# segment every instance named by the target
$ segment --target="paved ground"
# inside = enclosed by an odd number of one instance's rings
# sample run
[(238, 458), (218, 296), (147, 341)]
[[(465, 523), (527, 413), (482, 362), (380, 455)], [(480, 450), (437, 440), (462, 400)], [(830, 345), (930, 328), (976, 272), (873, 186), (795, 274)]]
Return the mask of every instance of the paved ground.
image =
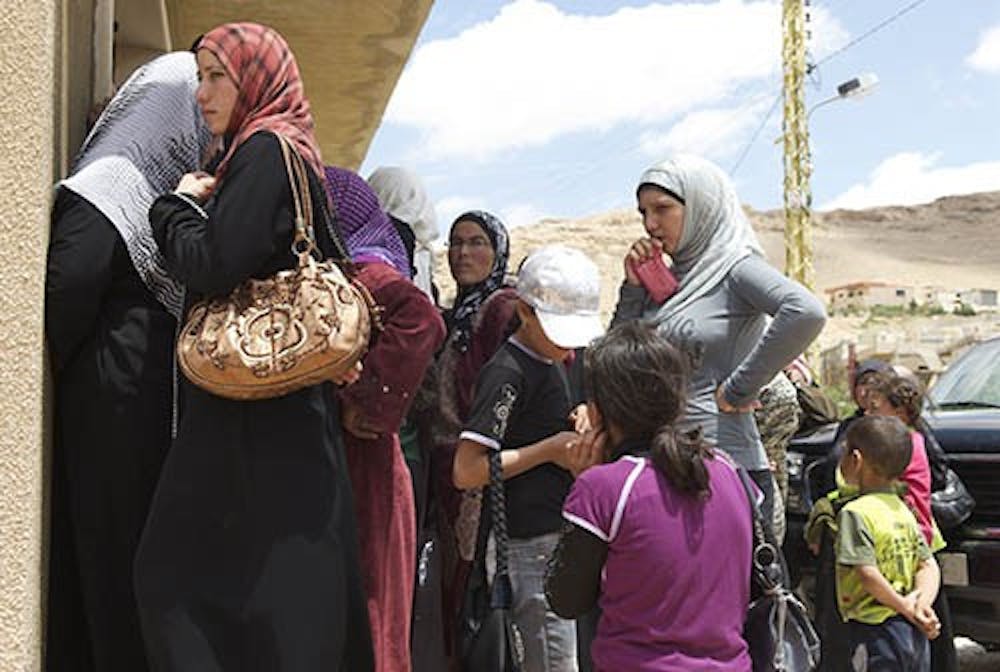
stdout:
[(962, 637), (957, 637), (955, 641), (958, 652), (961, 672), (1000, 672), (1000, 651), (987, 652), (984, 648), (972, 640)]

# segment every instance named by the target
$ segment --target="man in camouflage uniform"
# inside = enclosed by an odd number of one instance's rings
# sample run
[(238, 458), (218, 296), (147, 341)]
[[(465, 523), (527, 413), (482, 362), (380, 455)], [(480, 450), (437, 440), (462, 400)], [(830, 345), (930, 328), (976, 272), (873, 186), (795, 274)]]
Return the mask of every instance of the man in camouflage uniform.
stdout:
[(781, 496), (776, 498), (774, 527), (775, 535), (779, 540), (783, 538), (785, 527), (784, 504), (787, 499), (788, 482), (786, 452), (788, 443), (799, 427), (800, 421), (800, 410), (795, 387), (783, 372), (779, 372), (761, 391), (759, 397), (761, 405), (755, 412), (755, 418), (765, 450), (772, 467), (777, 485), (777, 494)]

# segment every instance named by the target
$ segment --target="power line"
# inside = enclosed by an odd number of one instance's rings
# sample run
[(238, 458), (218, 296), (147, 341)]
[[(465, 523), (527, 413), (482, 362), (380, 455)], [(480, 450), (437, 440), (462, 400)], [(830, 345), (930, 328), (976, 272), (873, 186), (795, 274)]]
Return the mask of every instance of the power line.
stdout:
[(747, 142), (738, 158), (734, 163), (730, 170), (730, 176), (734, 176), (736, 171), (745, 159), (753, 145), (774, 113), (782, 99), (783, 94), (779, 92), (754, 132)]
[[(926, 0), (914, 0), (893, 14), (831, 53), (814, 63), (807, 65), (807, 75), (811, 75), (821, 65), (826, 63), (880, 31), (900, 18), (928, 1)], [(732, 176), (735, 172), (746, 158), (750, 150), (776, 109), (782, 97), (782, 93), (779, 93), (742, 151), (739, 157), (734, 163), (730, 171)]]
[(815, 63), (808, 66), (807, 70), (811, 71), (823, 64), (838, 56), (883, 29), (897, 20), (926, 2), (928, 0), (914, 0), (890, 16), (850, 41), (846, 44), (827, 55)]

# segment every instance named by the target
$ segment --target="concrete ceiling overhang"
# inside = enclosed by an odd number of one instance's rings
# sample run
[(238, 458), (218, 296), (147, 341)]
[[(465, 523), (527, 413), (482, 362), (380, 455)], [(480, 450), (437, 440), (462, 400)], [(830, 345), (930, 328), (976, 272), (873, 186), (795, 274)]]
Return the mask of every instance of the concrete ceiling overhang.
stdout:
[(326, 162), (354, 169), (359, 167), (378, 127), (391, 94), (429, 13), (433, 0), (165, 0), (172, 43), (175, 49), (187, 48), (195, 38), (219, 24), (234, 21), (252, 21), (272, 26), (285, 37), (296, 56), (315, 118), (318, 139)]

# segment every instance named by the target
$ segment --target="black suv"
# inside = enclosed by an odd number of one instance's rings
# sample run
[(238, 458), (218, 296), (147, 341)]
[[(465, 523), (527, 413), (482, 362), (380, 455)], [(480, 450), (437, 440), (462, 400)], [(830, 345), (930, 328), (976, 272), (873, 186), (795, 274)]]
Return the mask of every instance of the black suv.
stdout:
[[(971, 518), (958, 528), (947, 533), (948, 546), (939, 556), (956, 632), (985, 643), (1000, 644), (1000, 337), (976, 344), (954, 361), (929, 392), (925, 418), (947, 455), (951, 467), (961, 478), (977, 502)], [(836, 423), (792, 439), (788, 449), (789, 493), (787, 506), (788, 526), (784, 548), (794, 581), (808, 594), (814, 562), (805, 546), (802, 533), (824, 462), (832, 447)]]

